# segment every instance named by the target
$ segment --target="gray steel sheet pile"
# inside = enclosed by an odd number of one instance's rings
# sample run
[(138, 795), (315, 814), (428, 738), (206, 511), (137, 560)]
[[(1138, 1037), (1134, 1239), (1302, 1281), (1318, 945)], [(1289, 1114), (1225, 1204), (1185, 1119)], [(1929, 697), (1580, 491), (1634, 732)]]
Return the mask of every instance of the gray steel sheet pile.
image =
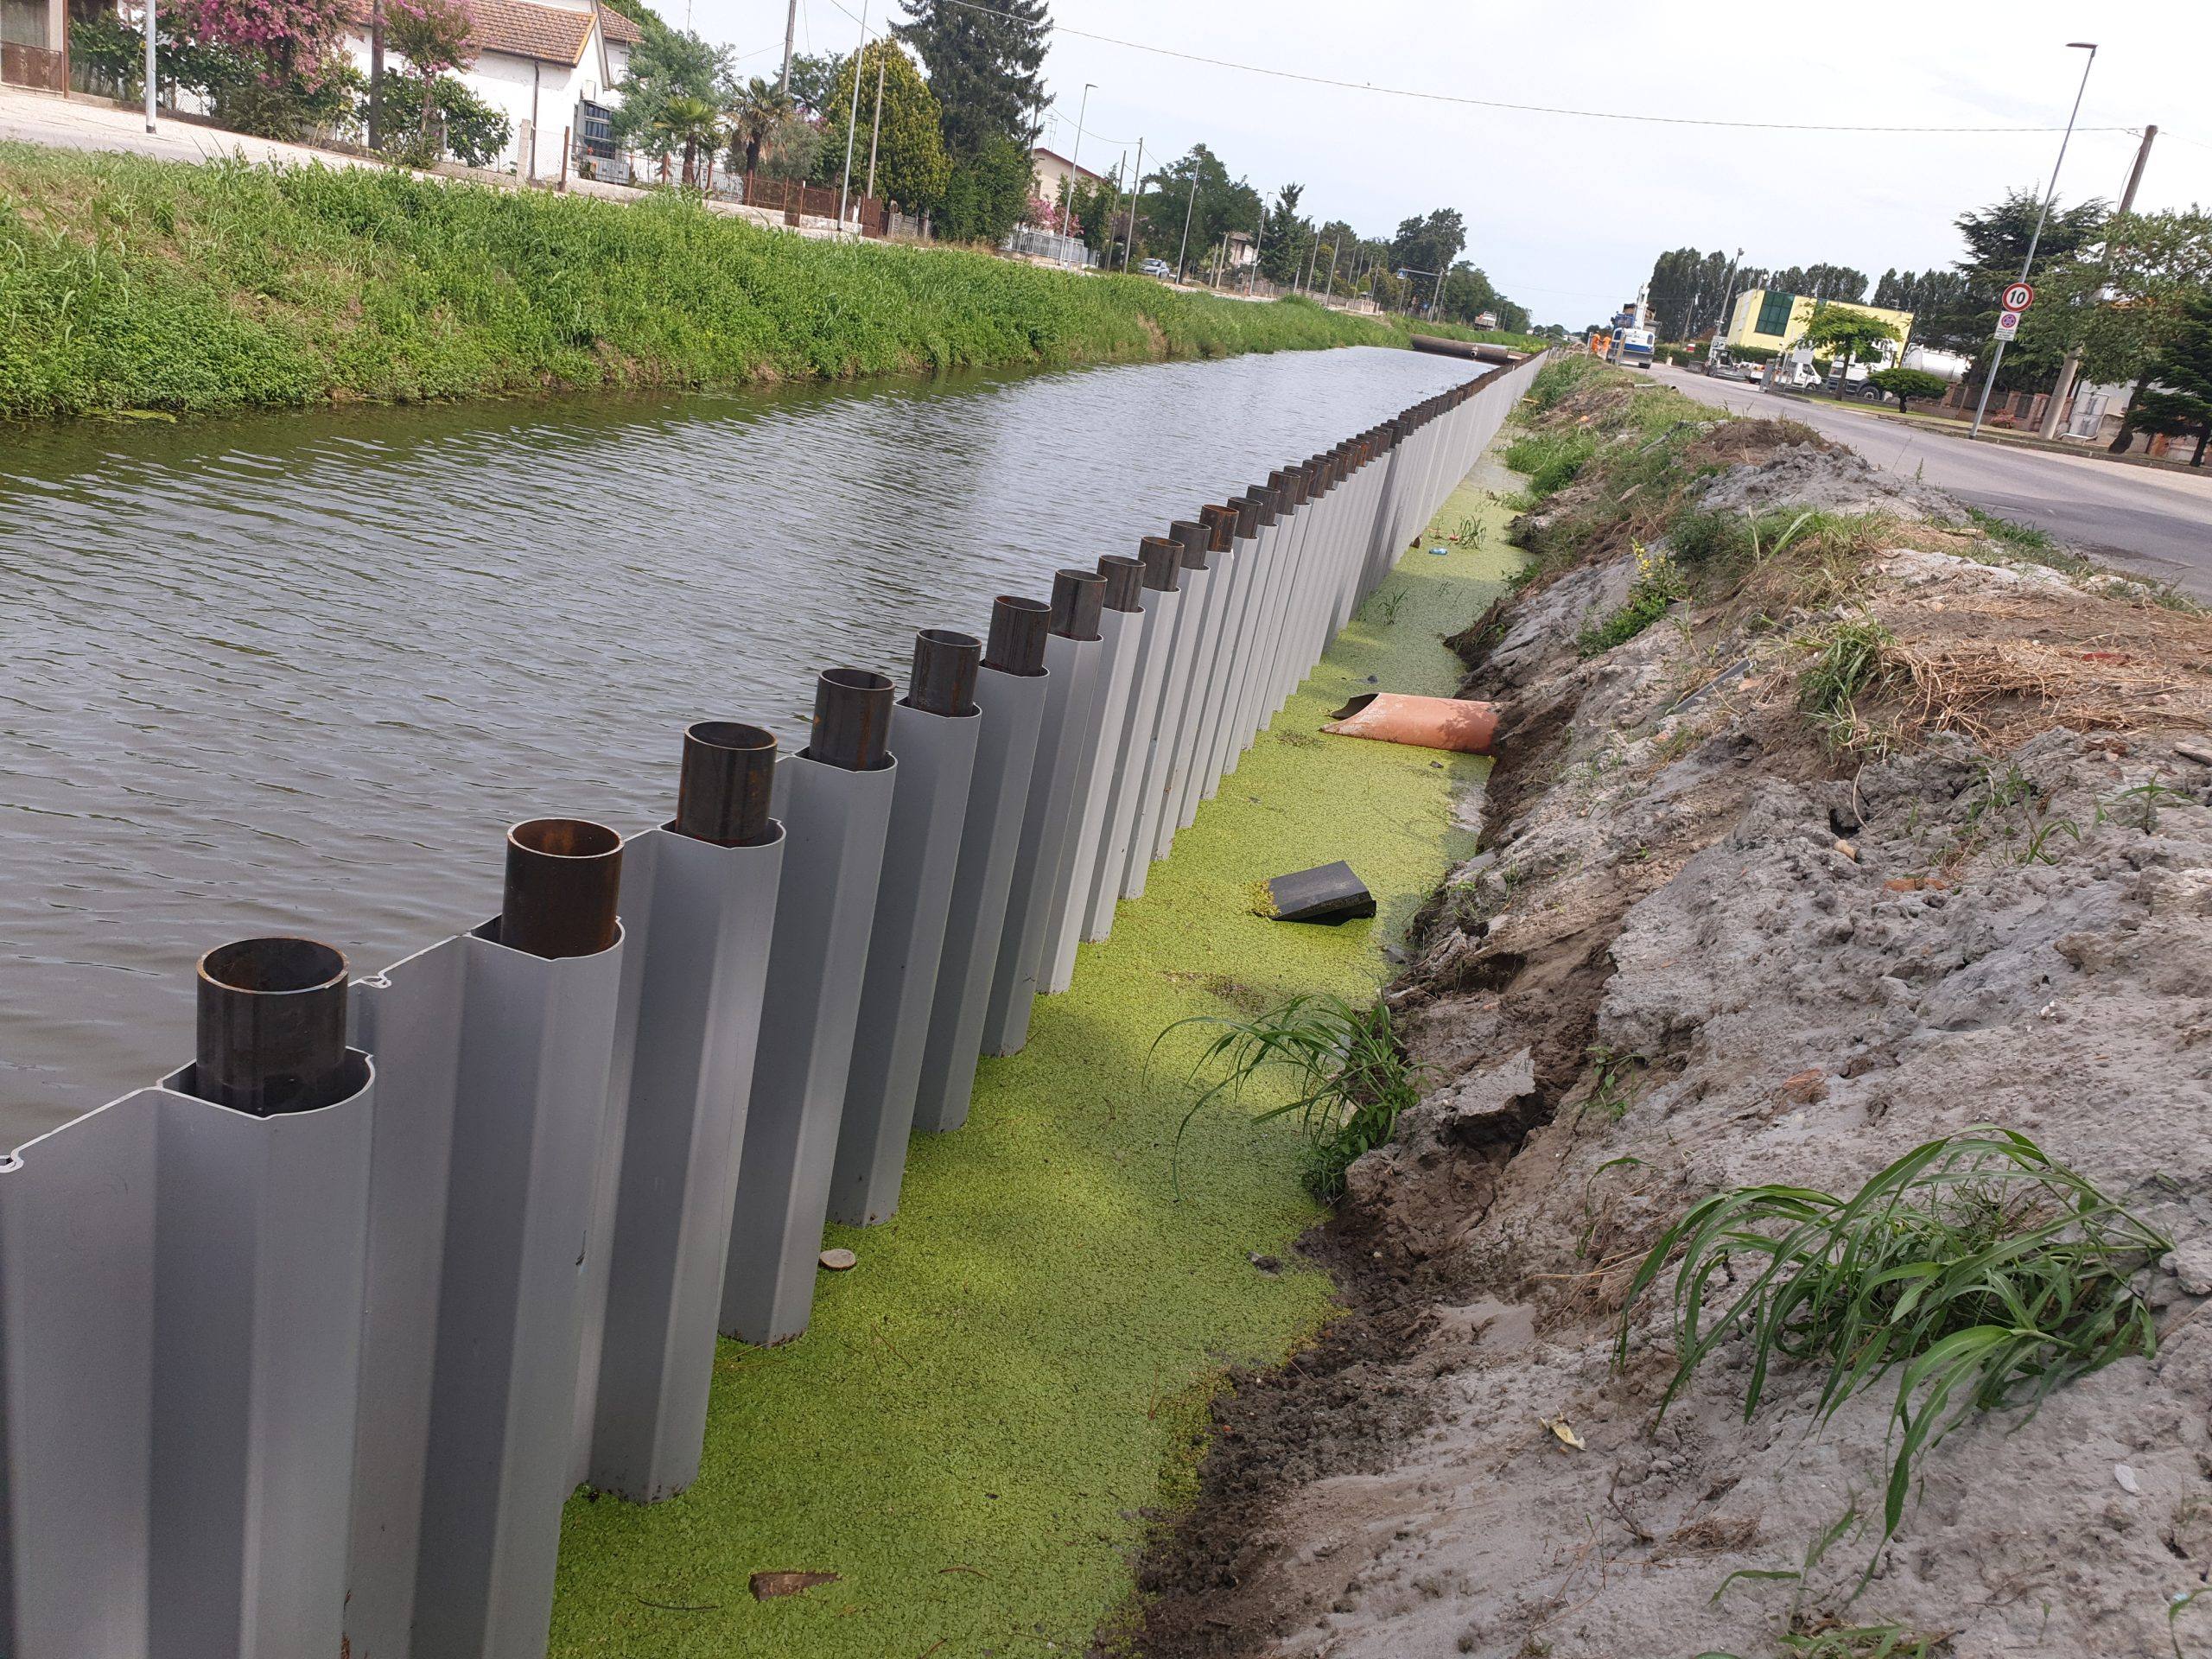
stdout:
[(0, 1653), (26, 1659), (541, 1659), (549, 1633), (563, 1504), (580, 1481), (640, 1503), (669, 1498), (698, 1477), (717, 1332), (766, 1344), (806, 1332), (825, 1217), (868, 1225), (896, 1212), (909, 1133), (961, 1128), (982, 1056), (1023, 1047), (1034, 1001), (1075, 982), (1078, 940), (1104, 938), (1116, 915), (1497, 431), (1538, 363), (1499, 367), (1056, 580), (1050, 598), (1000, 597), (980, 637), (945, 626), (919, 631), (910, 684), (842, 667), (821, 674), (809, 743), (793, 754), (743, 719), (705, 719), (683, 734), (672, 817), (635, 836), (572, 817), (533, 817), (508, 831), (501, 913), (365, 977), (312, 939), (240, 939), (203, 957), (192, 1063), (22, 1147), (0, 1167), (0, 1433), (5, 1433)]

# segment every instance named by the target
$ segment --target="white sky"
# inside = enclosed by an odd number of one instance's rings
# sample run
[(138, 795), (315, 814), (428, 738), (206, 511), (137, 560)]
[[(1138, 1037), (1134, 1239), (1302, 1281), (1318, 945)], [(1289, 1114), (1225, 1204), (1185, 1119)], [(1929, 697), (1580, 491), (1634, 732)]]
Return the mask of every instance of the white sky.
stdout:
[[(1924, 0), (1914, 6), (1681, 3), (1678, 0), (1431, 4), (1408, 0), (1052, 0), (1056, 29), (1045, 71), (1057, 106), (1043, 142), (1068, 151), (1084, 82), (1093, 82), (1081, 160), (1105, 169), (1142, 137), (1148, 162), (1202, 140), (1264, 193), (1289, 180), (1306, 185), (1300, 210), (1386, 236), (1402, 217), (1449, 205), (1467, 216), (1471, 257), (1539, 321), (1580, 327), (1630, 297), (1662, 249), (1743, 246), (1747, 264), (1847, 264), (1867, 272), (1950, 264), (1959, 250), (1952, 218), (2015, 187), (2039, 188), (2056, 154), (2059, 136), (1745, 131), (1513, 112), (1310, 84), (1167, 57), (1066, 33), (1077, 29), (1265, 67), (1427, 92), (1632, 113), (1756, 121), (1896, 125), (2063, 126), (2085, 54), (2064, 49), (2071, 39), (2098, 41), (2082, 126), (2161, 129), (2137, 204), (2150, 210), (2212, 200), (2212, 5), (2198, 0), (2151, 5)], [(747, 73), (773, 73), (781, 54), (785, 0), (659, 0), (665, 16), (733, 45)], [(2137, 140), (2126, 132), (2077, 131), (2061, 179), (2061, 200), (2119, 194)], [(800, 0), (799, 50), (851, 50), (861, 0)], [(868, 0), (872, 29), (894, 0)]]

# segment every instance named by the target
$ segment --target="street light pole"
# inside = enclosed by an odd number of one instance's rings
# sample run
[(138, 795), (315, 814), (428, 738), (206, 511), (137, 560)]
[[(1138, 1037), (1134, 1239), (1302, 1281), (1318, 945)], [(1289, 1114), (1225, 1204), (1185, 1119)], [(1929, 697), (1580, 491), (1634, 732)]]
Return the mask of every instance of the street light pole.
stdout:
[(1179, 286), (1185, 280), (1185, 263), (1198, 186), (1198, 168), (1194, 163), (1192, 184), (1186, 207), (1186, 215), (1179, 251), (1177, 267), (1177, 280)]
[(887, 69), (887, 56), (879, 56), (879, 84), (876, 91), (867, 184), (863, 194), (865, 199), (874, 197), (880, 124), (886, 73)]
[[(2068, 49), (2085, 49), (2088, 54), (2050, 180), (2043, 201), (2018, 279), (2022, 283), (2027, 283), (2043, 229), (2055, 194), (2060, 172), (2097, 49), (2094, 42), (2069, 42)], [(1999, 372), (2008, 341), (2000, 337), (1981, 391), (1968, 437), (1978, 437), (1992, 389)]]
[(1132, 256), (1136, 226), (1137, 209), (1141, 199), (1144, 140), (1141, 135), (1137, 149), (1136, 168), (1132, 175), (1133, 191), (1129, 209), (1128, 234), (1125, 240), (1122, 270), (1126, 273), (1128, 270)]
[(1071, 149), (1066, 196), (1063, 203), (1063, 215), (1060, 233), (1063, 243), (1062, 264), (1066, 264), (1065, 245), (1079, 168), (1080, 148), (1087, 111), (1088, 92), (1095, 88), (1095, 84), (1086, 83), (1083, 90), (1075, 137)]
[(848, 138), (838, 209), (836, 238), (842, 240), (849, 194), (856, 132), (861, 73), (868, 35), (867, 26), (868, 3), (864, 0), (861, 17), (861, 34), (855, 56), (855, 82), (849, 117)]
[(144, 0), (144, 115), (146, 131), (150, 134), (156, 132), (156, 0)]

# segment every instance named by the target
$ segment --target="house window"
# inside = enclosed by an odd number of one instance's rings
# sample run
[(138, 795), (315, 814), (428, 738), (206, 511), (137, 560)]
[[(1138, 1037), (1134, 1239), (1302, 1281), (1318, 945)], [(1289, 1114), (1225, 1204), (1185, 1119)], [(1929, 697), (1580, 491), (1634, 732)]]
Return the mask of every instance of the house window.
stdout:
[(1760, 334), (1778, 337), (1787, 334), (1796, 297), (1794, 294), (1769, 291), (1763, 296), (1755, 331)]
[(617, 153), (612, 130), (611, 110), (588, 100), (579, 105), (577, 131), (578, 148), (585, 155), (599, 160), (613, 160)]

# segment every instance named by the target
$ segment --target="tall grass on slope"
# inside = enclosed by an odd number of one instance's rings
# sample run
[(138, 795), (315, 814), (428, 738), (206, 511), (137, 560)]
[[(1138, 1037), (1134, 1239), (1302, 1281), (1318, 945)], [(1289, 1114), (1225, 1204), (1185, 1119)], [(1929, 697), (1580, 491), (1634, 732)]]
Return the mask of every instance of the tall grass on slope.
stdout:
[(552, 387), (689, 387), (1011, 365), (1040, 365), (1405, 342), (1402, 323), (1343, 315), (1303, 300), (1256, 304), (1181, 293), (1142, 277), (1063, 274), (963, 251), (812, 240), (759, 228), (671, 193), (633, 203), (429, 180), (371, 168), (268, 169), (237, 161), (188, 165), (0, 144), (0, 416), (40, 416), (124, 409), (204, 410), (350, 399), (410, 401)]
[[(2155, 1351), (2155, 1325), (2135, 1281), (2173, 1243), (2018, 1133), (1982, 1127), (1925, 1142), (1879, 1173), (1848, 1199), (1798, 1186), (1760, 1185), (1719, 1192), (1695, 1205), (1653, 1246), (1631, 1284), (1615, 1359), (1624, 1364), (1635, 1303), (1678, 1255), (1673, 1286), (1676, 1369), (1659, 1407), (1662, 1415), (1708, 1358), (1739, 1337), (1751, 1351), (1743, 1412), (1751, 1418), (1777, 1361), (1825, 1366), (1816, 1417), (1823, 1423), (1848, 1401), (1894, 1375), (1890, 1434), (1895, 1451), (1886, 1488), (1881, 1542), (1897, 1529), (1917, 1460), (1962, 1421), (1981, 1412), (2038, 1405), (2050, 1392), (2120, 1357)], [(1716, 1294), (1750, 1281), (1717, 1309)]]

